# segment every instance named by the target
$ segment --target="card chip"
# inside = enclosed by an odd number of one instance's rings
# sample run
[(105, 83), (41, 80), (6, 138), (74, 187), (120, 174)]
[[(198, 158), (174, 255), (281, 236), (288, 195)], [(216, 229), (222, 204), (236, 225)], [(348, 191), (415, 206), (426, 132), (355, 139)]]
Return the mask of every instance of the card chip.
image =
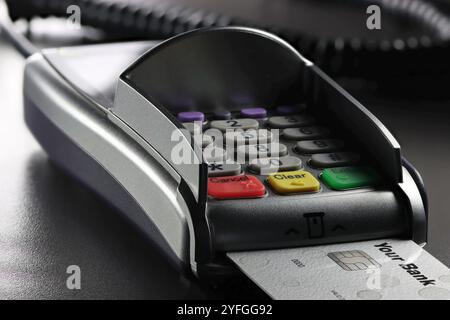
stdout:
[(350, 251), (344, 251), (328, 253), (327, 256), (337, 263), (341, 268), (347, 271), (354, 271), (365, 270), (371, 268), (378, 268), (382, 266), (366, 253), (360, 250), (352, 250)]

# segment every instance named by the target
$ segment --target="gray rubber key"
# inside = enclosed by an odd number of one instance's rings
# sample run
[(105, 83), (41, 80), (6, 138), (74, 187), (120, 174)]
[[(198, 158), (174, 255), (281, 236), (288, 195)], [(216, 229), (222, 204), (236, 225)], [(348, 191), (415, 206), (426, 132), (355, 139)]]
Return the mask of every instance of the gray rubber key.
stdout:
[(320, 153), (331, 152), (336, 151), (340, 149), (344, 146), (344, 142), (340, 140), (334, 139), (323, 139), (321, 140), (310, 140), (300, 141), (296, 143), (295, 151), (302, 154), (309, 154)]
[(210, 136), (206, 134), (203, 134), (202, 137), (202, 148), (204, 148), (213, 143), (214, 142), (213, 137)]
[(240, 162), (244, 159), (250, 161), (254, 159), (260, 158), (275, 157), (279, 157), (287, 155), (287, 148), (284, 144), (278, 143), (269, 143), (271, 144), (266, 144), (244, 145), (238, 146), (237, 149), (238, 162)]
[(194, 139), (196, 139), (200, 140), (201, 137), (201, 147), (203, 148), (207, 146), (213, 142), (213, 138), (209, 135), (202, 133), (202, 124), (199, 122), (190, 122), (186, 123), (183, 123), (183, 125), (194, 137)]
[(185, 128), (192, 134), (194, 134), (194, 132), (200, 133), (202, 132), (202, 128), (203, 126), (201, 122), (185, 122), (187, 123), (182, 123)]
[(218, 129), (224, 132), (228, 130), (233, 130), (240, 129), (244, 130), (253, 129), (258, 129), (259, 125), (258, 121), (254, 119), (243, 118), (243, 119), (218, 120), (213, 121), (210, 123), (210, 127)]
[(278, 116), (270, 117), (268, 120), (268, 125), (273, 128), (284, 128), (297, 127), (309, 125), (313, 123), (315, 119), (311, 116), (307, 115), (293, 115), (291, 116)]
[(241, 165), (237, 163), (235, 163), (212, 162), (208, 164), (208, 177), (228, 176), (239, 175), (241, 172)]
[(315, 154), (311, 156), (310, 163), (312, 167), (319, 168), (323, 168), (338, 167), (352, 165), (358, 163), (360, 159), (360, 155), (356, 153), (352, 152), (338, 152), (336, 153), (327, 153)]
[(196, 144), (202, 146), (200, 147), (204, 148), (213, 143), (214, 141), (212, 137), (208, 135), (204, 134), (200, 135), (200, 134), (198, 135), (194, 135), (193, 137)]
[(259, 129), (257, 130), (252, 129), (248, 130), (238, 130), (230, 132), (226, 132), (225, 137), (227, 145), (235, 145), (237, 146), (246, 144), (269, 143), (272, 141), (272, 134), (269, 130), (265, 129)]
[(277, 172), (282, 171), (289, 171), (300, 170), (302, 167), (302, 161), (299, 157), (287, 156), (285, 157), (276, 157), (257, 159), (253, 160), (249, 165), (249, 169), (257, 173), (262, 175), (266, 175)]
[(205, 162), (210, 163), (215, 162), (219, 162), (224, 160), (227, 159), (227, 152), (224, 148), (217, 147), (212, 144), (209, 144), (203, 151), (203, 157), (205, 161)]
[(315, 126), (306, 126), (308, 127), (292, 128), (288, 128), (283, 130), (282, 134), (285, 139), (294, 140), (306, 140), (322, 138), (328, 136), (330, 132), (327, 128), (323, 127)]

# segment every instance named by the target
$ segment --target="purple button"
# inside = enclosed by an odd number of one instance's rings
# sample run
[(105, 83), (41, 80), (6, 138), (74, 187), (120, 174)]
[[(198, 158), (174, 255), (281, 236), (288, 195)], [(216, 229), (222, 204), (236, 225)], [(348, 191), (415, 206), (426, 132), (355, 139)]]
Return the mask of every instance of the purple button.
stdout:
[(204, 118), (204, 114), (201, 112), (197, 112), (193, 111), (195, 112), (182, 112), (178, 113), (178, 119), (182, 122), (191, 122), (198, 121), (203, 122), (205, 117)]
[(231, 119), (231, 112), (226, 110), (216, 110), (213, 115), (214, 119), (219, 120), (227, 120)]
[(276, 110), (277, 114), (282, 115), (290, 115), (298, 113), (304, 109), (304, 106), (302, 105), (284, 105), (276, 108)]
[(246, 108), (241, 110), (241, 116), (249, 118), (264, 118), (267, 116), (267, 112), (266, 109), (262, 108)]

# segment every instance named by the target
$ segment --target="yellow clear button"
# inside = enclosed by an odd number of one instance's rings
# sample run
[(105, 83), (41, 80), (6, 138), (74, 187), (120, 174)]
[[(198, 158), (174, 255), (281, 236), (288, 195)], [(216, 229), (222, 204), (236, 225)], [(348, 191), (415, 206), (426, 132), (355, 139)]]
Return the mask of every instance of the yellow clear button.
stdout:
[(278, 193), (286, 194), (289, 193), (315, 192), (320, 190), (320, 184), (318, 180), (310, 173), (306, 171), (288, 171), (286, 172), (280, 172), (272, 174), (268, 177), (268, 181), (271, 187)]

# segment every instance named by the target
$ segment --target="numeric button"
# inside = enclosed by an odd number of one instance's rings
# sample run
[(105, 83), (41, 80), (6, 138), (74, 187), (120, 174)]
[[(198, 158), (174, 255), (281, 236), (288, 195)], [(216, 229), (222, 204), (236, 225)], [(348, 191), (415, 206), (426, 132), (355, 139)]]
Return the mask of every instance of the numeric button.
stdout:
[(197, 133), (201, 133), (202, 131), (202, 123), (197, 121), (198, 122), (186, 122), (182, 123), (186, 130), (187, 130), (192, 134)]
[(208, 164), (208, 176), (211, 177), (226, 176), (230, 176), (239, 175), (241, 172), (241, 165), (237, 163), (219, 162), (213, 162)]
[(218, 147), (214, 146), (214, 144), (209, 144), (203, 151), (203, 158), (207, 163), (218, 162), (225, 160), (227, 157), (227, 152), (225, 149)]
[(296, 143), (295, 151), (301, 154), (313, 154), (318, 153), (331, 152), (336, 151), (340, 149), (344, 146), (344, 142), (340, 140), (334, 139), (324, 139), (322, 140), (310, 140), (300, 141)]
[(287, 149), (286, 145), (278, 143), (270, 143), (268, 144), (242, 145), (237, 147), (237, 155), (239, 160), (251, 160), (259, 158), (275, 157), (279, 157), (287, 155)]
[(312, 167), (319, 168), (325, 168), (338, 167), (352, 165), (358, 163), (360, 159), (360, 155), (356, 153), (350, 152), (338, 152), (336, 153), (331, 153), (315, 154), (311, 156), (310, 163)]
[(298, 170), (302, 168), (302, 160), (296, 157), (287, 156), (285, 157), (276, 157), (256, 159), (251, 161), (249, 165), (249, 169), (260, 175), (266, 175), (277, 172), (282, 171), (293, 171)]
[(225, 133), (225, 140), (227, 145), (234, 145), (239, 146), (239, 145), (263, 143), (264, 144), (270, 143), (272, 140), (272, 134), (269, 130), (265, 129), (260, 129), (256, 130), (250, 130), (242, 131), (244, 130), (229, 131)]
[(189, 122), (187, 123), (183, 123), (183, 125), (190, 133), (194, 138), (196, 143), (204, 148), (205, 147), (212, 143), (213, 143), (213, 137), (204, 133), (202, 133), (202, 124), (199, 122)]
[(313, 123), (315, 119), (311, 116), (307, 115), (293, 115), (291, 116), (278, 116), (270, 117), (268, 120), (268, 125), (273, 128), (280, 128), (280, 129), (293, 127), (297, 127), (309, 125)]
[(326, 128), (325, 127), (313, 126), (306, 126), (308, 127), (290, 128), (284, 129), (282, 133), (284, 138), (290, 140), (307, 140), (314, 139), (323, 138), (329, 135), (330, 131)]
[(214, 141), (213, 137), (210, 136), (206, 134), (203, 134), (201, 138), (202, 138), (201, 140), (201, 144), (202, 148), (204, 148), (208, 146), (214, 142)]
[(211, 128), (215, 128), (220, 130), (224, 132), (228, 130), (235, 130), (239, 129), (243, 130), (254, 129), (258, 129), (259, 125), (258, 121), (254, 119), (249, 119), (246, 118), (242, 119), (219, 120), (212, 121), (210, 124)]

